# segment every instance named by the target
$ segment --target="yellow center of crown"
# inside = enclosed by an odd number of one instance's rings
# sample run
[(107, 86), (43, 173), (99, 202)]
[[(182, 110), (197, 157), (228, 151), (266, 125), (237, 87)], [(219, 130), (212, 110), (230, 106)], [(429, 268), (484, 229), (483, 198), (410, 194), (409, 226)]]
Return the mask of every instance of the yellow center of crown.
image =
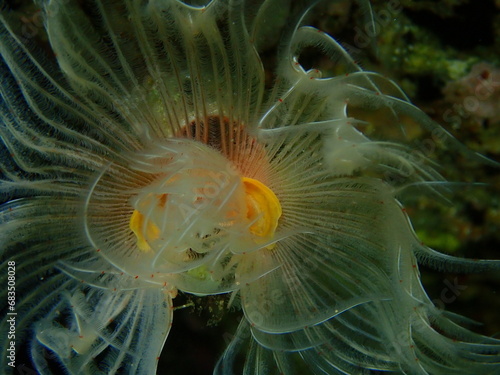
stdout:
[[(261, 238), (263, 242), (267, 241), (273, 237), (278, 224), (278, 221), (282, 213), (282, 209), (279, 201), (274, 192), (265, 185), (259, 181), (251, 178), (243, 177), (241, 181), (244, 187), (246, 208), (246, 217), (251, 223), (249, 229), (250, 233), (257, 237)], [(135, 234), (138, 248), (142, 251), (147, 252), (151, 250), (150, 242), (157, 240), (160, 236), (160, 230), (154, 221), (148, 219), (138, 210), (134, 210), (130, 219), (129, 226), (133, 233)], [(148, 197), (142, 206), (148, 206), (152, 203), (156, 206), (155, 209), (164, 209), (168, 196), (166, 193), (161, 195), (152, 195)], [(234, 212), (231, 211), (225, 216), (234, 218)], [(274, 249), (275, 243), (266, 247), (268, 249)], [(158, 202), (152, 202), (153, 198)], [(214, 222), (214, 226), (220, 224)]]

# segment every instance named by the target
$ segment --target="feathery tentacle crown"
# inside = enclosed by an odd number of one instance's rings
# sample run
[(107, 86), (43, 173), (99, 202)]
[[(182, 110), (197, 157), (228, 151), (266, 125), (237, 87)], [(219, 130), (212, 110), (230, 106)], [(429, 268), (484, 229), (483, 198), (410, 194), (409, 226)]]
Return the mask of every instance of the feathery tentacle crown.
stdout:
[[(279, 0), (213, 0), (197, 7), (178, 0), (94, 0), (86, 2), (53, 0), (39, 2), (45, 16), (45, 27), (59, 66), (34, 56), (28, 42), (16, 32), (7, 10), (1, 12), (0, 41), (1, 186), (0, 233), (2, 240), (2, 266), (16, 262), (16, 331), (17, 349), (28, 349), (33, 368), (44, 375), (63, 369), (70, 374), (152, 374), (172, 322), (173, 301), (178, 290), (199, 295), (239, 293), (244, 316), (234, 338), (219, 361), (215, 374), (234, 374), (241, 352), (246, 356), (242, 373), (269, 374), (341, 374), (375, 370), (406, 374), (491, 374), (499, 371), (500, 341), (463, 329), (458, 318), (435, 307), (421, 285), (417, 261), (466, 271), (500, 269), (499, 261), (474, 261), (444, 256), (420, 243), (396, 195), (413, 185), (439, 197), (447, 192), (445, 183), (430, 155), (416, 158), (406, 129), (414, 125), (444, 146), (481, 160), (413, 106), (393, 81), (361, 69), (334, 39), (312, 27), (301, 26), (306, 9), (316, 1), (305, 1), (284, 36), (272, 89), (266, 90), (264, 72), (258, 52), (274, 14), (287, 8)], [(340, 76), (302, 67), (300, 57), (309, 46), (318, 49), (344, 71)], [(349, 117), (366, 110), (384, 112), (384, 124)], [(6, 309), (2, 317), (2, 354), (9, 350)], [(1, 367), (14, 372), (3, 355)], [(6, 273), (0, 274), (1, 285), (7, 285)], [(369, 3), (361, 0), (359, 6), (369, 11)]]

